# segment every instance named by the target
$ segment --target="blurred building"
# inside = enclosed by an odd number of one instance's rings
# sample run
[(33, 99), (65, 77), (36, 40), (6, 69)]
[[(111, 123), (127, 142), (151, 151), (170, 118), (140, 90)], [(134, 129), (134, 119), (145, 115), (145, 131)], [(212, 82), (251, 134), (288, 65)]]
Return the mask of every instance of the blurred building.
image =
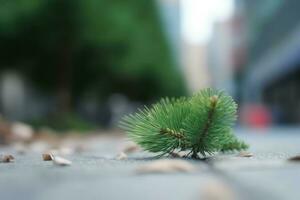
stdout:
[(216, 21), (213, 26), (213, 29), (210, 41), (208, 47), (208, 61), (209, 69), (211, 76), (211, 85), (215, 88), (219, 89), (224, 90), (231, 95), (235, 97), (235, 99), (239, 101), (240, 97), (239, 86), (237, 83), (239, 76), (241, 70), (242, 70), (245, 63), (246, 55), (246, 36), (244, 19), (243, 10), (242, 4), (235, 4), (235, 11), (232, 16), (225, 20), (221, 21)]
[(207, 57), (207, 44), (190, 43), (186, 41), (182, 38), (181, 27), (181, 14), (182, 10), (181, 7), (180, 0), (157, 0), (157, 2), (161, 12), (162, 21), (165, 32), (168, 39), (173, 52), (174, 57), (180, 67), (180, 69), (184, 75), (186, 84), (188, 89), (190, 93), (196, 92), (202, 88), (209, 87), (210, 85), (210, 77), (208, 68)]
[(211, 83), (211, 79), (210, 72), (208, 66), (208, 49), (207, 45), (201, 44), (191, 44), (187, 42), (183, 42), (182, 45), (182, 63), (186, 80), (187, 85), (189, 90), (191, 93), (196, 92), (203, 88), (210, 87)]
[(209, 55), (208, 53), (209, 61), (209, 67), (212, 77), (212, 84), (215, 88), (225, 90), (232, 95), (234, 94), (233, 73), (233, 43), (232, 24), (230, 20), (223, 22), (217, 22), (214, 24), (213, 33), (209, 45)]
[(240, 6), (244, 11), (247, 28), (248, 58), (242, 73), (242, 77), (241, 81), (244, 101), (248, 103), (260, 103), (267, 106), (273, 115), (274, 121), (288, 123), (295, 123), (300, 121), (300, 95), (299, 91), (300, 81), (300, 11), (299, 13), (300, 1), (296, 0), (291, 0), (287, 1), (281, 0), (264, 0), (266, 1), (253, 0), (249, 1), (245, 0), (237, 0), (236, 4)]
[(165, 32), (166, 32), (167, 38), (170, 44), (174, 57), (178, 60), (176, 61), (180, 62), (180, 50), (179, 52), (181, 38), (180, 33), (180, 5), (179, 0), (157, 0), (157, 4), (158, 4), (161, 15), (163, 27)]

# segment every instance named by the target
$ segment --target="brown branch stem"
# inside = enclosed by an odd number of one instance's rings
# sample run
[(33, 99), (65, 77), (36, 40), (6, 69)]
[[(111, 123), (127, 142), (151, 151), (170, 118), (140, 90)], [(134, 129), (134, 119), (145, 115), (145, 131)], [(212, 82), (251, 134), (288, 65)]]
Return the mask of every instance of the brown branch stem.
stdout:
[(183, 133), (179, 132), (177, 132), (174, 130), (172, 130), (168, 128), (161, 128), (160, 130), (160, 134), (164, 134), (169, 135), (176, 138), (180, 139), (184, 139), (184, 137)]
[[(202, 144), (202, 143), (204, 139), (208, 133), (209, 129), (211, 126), (213, 117), (215, 112), (218, 99), (218, 96), (215, 95), (211, 97), (210, 98), (211, 107), (208, 113), (207, 121), (200, 135), (199, 143), (197, 144)], [(193, 157), (198, 157), (197, 155), (198, 151), (196, 147), (194, 147), (193, 150)]]

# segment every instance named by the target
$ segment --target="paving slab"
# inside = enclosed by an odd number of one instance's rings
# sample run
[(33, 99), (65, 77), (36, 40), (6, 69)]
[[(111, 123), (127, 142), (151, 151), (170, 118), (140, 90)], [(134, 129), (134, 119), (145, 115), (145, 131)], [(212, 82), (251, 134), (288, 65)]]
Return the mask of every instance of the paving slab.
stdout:
[(238, 131), (239, 137), (246, 141), (250, 144), (249, 152), (253, 153), (253, 157), (243, 157), (228, 155), (217, 155), (210, 159), (211, 170), (213, 169), (222, 176), (242, 189), (245, 193), (242, 197), (249, 199), (277, 199), (300, 200), (300, 193), (298, 185), (300, 178), (300, 162), (292, 162), (287, 160), (293, 156), (300, 155), (300, 129), (296, 128), (273, 128), (275, 129), (241, 130)]
[(0, 199), (15, 200), (21, 199), (36, 200), (94, 199), (113, 200), (122, 199), (126, 200), (155, 199), (173, 200), (200, 199), (205, 199), (205, 189), (209, 183), (214, 182), (224, 183), (236, 193), (237, 199), (299, 199), (300, 164), (288, 162), (287, 158), (300, 154), (300, 135), (297, 128), (293, 129), (277, 129), (268, 130), (246, 130), (238, 129), (237, 134), (251, 145), (250, 151), (255, 155), (250, 158), (237, 157), (236, 154), (217, 155), (205, 161), (185, 160), (196, 167), (197, 171), (189, 173), (155, 174), (136, 174), (136, 168), (142, 165), (153, 161), (153, 154), (144, 153), (146, 152), (130, 154), (127, 160), (115, 160), (116, 156), (122, 149), (127, 141), (125, 137), (95, 137), (85, 141), (89, 148), (86, 152), (72, 154), (64, 156), (73, 162), (71, 166), (63, 167), (56, 166), (50, 161), (42, 161), (41, 152), (30, 151), (22, 155), (18, 154), (13, 147), (0, 147), (0, 153), (10, 153), (16, 156), (15, 163), (0, 163)]

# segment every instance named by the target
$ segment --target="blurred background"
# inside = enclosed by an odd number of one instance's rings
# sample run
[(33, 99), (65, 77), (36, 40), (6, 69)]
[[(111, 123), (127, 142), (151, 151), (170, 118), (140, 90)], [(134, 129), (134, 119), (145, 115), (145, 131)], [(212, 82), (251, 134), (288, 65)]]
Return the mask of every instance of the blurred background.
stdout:
[(150, 104), (162, 97), (189, 95), (203, 88), (210, 87), (221, 89), (233, 96), (239, 105), (239, 125), (250, 127), (265, 127), (281, 125), (298, 125), (300, 121), (300, 95), (299, 90), (300, 78), (300, 13), (297, 9), (300, 5), (298, 0), (250, 0), (209, 0), (77, 0), (0, 0), (0, 111), (3, 121), (10, 122), (21, 121), (29, 124), (35, 128), (47, 128), (60, 131), (71, 130), (84, 131), (96, 129), (114, 128), (123, 115), (134, 111), (144, 104)]

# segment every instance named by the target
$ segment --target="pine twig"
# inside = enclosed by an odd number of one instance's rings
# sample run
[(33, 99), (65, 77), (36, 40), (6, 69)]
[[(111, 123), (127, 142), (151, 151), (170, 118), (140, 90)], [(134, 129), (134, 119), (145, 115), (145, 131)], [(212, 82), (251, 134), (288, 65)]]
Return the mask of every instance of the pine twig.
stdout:
[(227, 95), (223, 92), (211, 89), (205, 89), (189, 98), (171, 99), (163, 99), (158, 103), (150, 107), (146, 107), (133, 115), (126, 116), (121, 122), (121, 127), (127, 132), (129, 137), (143, 148), (148, 151), (156, 153), (160, 155), (170, 154), (176, 150), (181, 151), (190, 150), (186, 156), (190, 156), (193, 158), (199, 158), (198, 152), (204, 157), (218, 151), (240, 151), (249, 147), (243, 142), (239, 141), (231, 131), (231, 129), (236, 119), (236, 114), (237, 106), (231, 97)]

